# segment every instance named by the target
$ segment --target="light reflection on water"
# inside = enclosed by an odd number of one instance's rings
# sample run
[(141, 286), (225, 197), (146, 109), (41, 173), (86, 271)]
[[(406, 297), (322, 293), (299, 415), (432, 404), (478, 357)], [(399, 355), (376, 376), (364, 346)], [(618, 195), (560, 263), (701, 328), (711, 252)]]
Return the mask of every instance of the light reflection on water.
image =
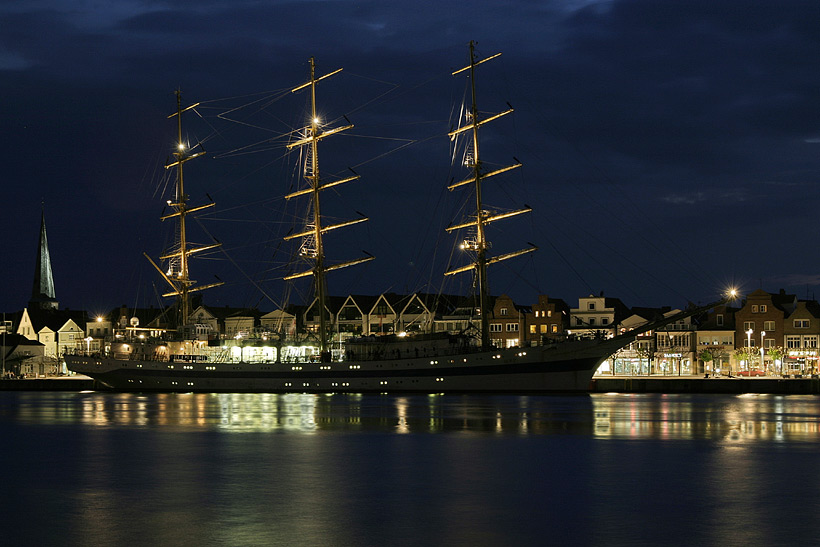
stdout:
[(739, 395), (731, 396), (597, 394), (588, 396), (394, 395), (328, 394), (156, 394), (92, 393), (38, 393), (8, 394), (0, 400), (0, 418), (41, 425), (76, 424), (106, 428), (163, 428), (185, 430), (216, 430), (230, 432), (267, 432), (278, 431), (311, 434), (324, 431), (387, 431), (399, 434), (448, 432), (452, 431), (520, 435), (568, 434), (590, 435), (597, 438), (686, 440), (707, 439), (738, 443), (753, 441), (790, 442), (817, 442), (820, 438), (820, 399), (814, 396)]
[(820, 534), (819, 428), (820, 398), (809, 396), (590, 395), (585, 396), (214, 394), (0, 393), (0, 481), (6, 495), (0, 497), (0, 514), (4, 515), (3, 545), (327, 545), (342, 546), (489, 545), (810, 545)]

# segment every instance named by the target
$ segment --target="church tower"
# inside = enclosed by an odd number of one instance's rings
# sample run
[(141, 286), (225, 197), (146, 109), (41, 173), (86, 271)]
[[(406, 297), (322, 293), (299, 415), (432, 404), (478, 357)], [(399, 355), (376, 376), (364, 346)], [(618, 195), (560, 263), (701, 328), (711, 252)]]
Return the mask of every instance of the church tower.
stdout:
[(41, 215), (41, 224), (31, 300), (29, 302), (28, 307), (38, 309), (58, 309), (58, 302), (56, 298), (50, 256), (47, 239), (44, 215), (44, 210)]

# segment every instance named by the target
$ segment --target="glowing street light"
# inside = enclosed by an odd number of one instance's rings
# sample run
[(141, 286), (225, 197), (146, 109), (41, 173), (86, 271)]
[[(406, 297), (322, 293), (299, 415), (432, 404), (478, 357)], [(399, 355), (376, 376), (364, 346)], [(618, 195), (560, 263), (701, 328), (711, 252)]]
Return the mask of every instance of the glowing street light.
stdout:
[(764, 362), (764, 343), (765, 331), (761, 331), (761, 343), (760, 350), (761, 360), (760, 362), (762, 371), (765, 371)]
[(746, 333), (747, 335), (747, 370), (750, 371), (751, 369), (751, 342), (751, 337), (753, 333), (753, 329), (750, 328)]

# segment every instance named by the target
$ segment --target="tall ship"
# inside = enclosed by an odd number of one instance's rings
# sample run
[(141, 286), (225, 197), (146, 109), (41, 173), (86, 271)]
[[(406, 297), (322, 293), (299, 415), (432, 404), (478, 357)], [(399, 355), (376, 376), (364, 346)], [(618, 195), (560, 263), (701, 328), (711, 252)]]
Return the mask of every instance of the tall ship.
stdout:
[(318, 312), (318, 326), (309, 352), (295, 350), (285, 331), (263, 351), (253, 353), (253, 357), (230, 358), (223, 341), (216, 348), (197, 335), (198, 325), (192, 324), (190, 294), (219, 284), (199, 285), (190, 277), (189, 256), (220, 245), (189, 245), (186, 229), (186, 217), (214, 204), (190, 206), (184, 185), (183, 164), (204, 153), (183, 143), (182, 114), (196, 105), (184, 108), (178, 91), (176, 113), (179, 146), (167, 168), (176, 168), (176, 198), (167, 202), (173, 211), (161, 219), (176, 221), (176, 245), (159, 258), (169, 265), (164, 268), (146, 255), (170, 289), (164, 296), (175, 297), (176, 328), (167, 332), (150, 332), (148, 336), (113, 342), (105, 353), (78, 352), (64, 357), (69, 370), (95, 378), (105, 388), (127, 391), (210, 392), (587, 392), (595, 370), (613, 353), (634, 341), (636, 337), (717, 305), (725, 300), (683, 311), (610, 338), (566, 338), (537, 346), (494, 348), (490, 338), (489, 316), (492, 310), (487, 274), (491, 265), (535, 251), (535, 246), (491, 257), (487, 231), (489, 224), (531, 212), (529, 207), (500, 213), (486, 209), (481, 188), (486, 180), (522, 166), (520, 162), (488, 171), (480, 158), (480, 127), (513, 112), (513, 108), (486, 116), (478, 110), (476, 96), (476, 67), (498, 57), (500, 53), (478, 61), (471, 41), (468, 65), (451, 73), (469, 75), (470, 101), (458, 128), (449, 133), (450, 139), (466, 141), (462, 163), (470, 172), (466, 178), (448, 185), (450, 191), (469, 191), (472, 205), (466, 218), (447, 227), (447, 232), (466, 233), (460, 246), (472, 260), (445, 273), (445, 277), (471, 273), (475, 279), (478, 335), (439, 333), (369, 337), (347, 340), (343, 349), (331, 344), (326, 274), (372, 260), (372, 255), (336, 263), (326, 261), (324, 235), (367, 220), (366, 216), (334, 224), (325, 222), (320, 205), (323, 191), (358, 179), (358, 175), (328, 181), (319, 175), (319, 141), (351, 128), (352, 124), (326, 129), (317, 118), (316, 84), (342, 70), (316, 77), (314, 58), (310, 59), (310, 80), (291, 91), (310, 93), (310, 120), (288, 148), (303, 150), (302, 186), (284, 198), (308, 200), (305, 225), (285, 238), (300, 241), (299, 254), (307, 267), (284, 277), (286, 281), (308, 276), (312, 280)]

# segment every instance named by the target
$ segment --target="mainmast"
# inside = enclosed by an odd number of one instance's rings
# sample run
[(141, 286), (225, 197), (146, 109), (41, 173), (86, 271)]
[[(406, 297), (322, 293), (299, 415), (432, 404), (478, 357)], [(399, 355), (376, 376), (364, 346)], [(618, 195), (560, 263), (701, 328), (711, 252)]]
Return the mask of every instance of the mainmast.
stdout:
[(203, 150), (195, 152), (183, 139), (181, 114), (196, 107), (197, 103), (182, 109), (181, 92), (176, 90), (177, 111), (167, 118), (177, 117), (177, 142), (174, 154), (175, 161), (165, 165), (166, 169), (177, 167), (177, 175), (175, 201), (169, 199), (166, 204), (175, 211), (161, 217), (161, 221), (178, 216), (178, 240), (176, 249), (160, 257), (160, 260), (170, 260), (167, 272), (162, 269), (145, 253), (146, 257), (171, 287), (172, 291), (161, 296), (165, 297), (176, 296), (179, 303), (180, 315), (177, 320), (179, 329), (187, 324), (190, 316), (190, 293), (221, 285), (220, 282), (195, 287), (196, 282), (189, 277), (189, 255), (218, 247), (221, 243), (195, 247), (190, 246), (187, 240), (186, 223), (186, 215), (214, 206), (214, 202), (195, 207), (188, 206), (188, 197), (184, 189), (183, 164), (188, 161), (204, 154)]
[(498, 53), (482, 60), (476, 62), (475, 51), (475, 41), (469, 43), (470, 59), (469, 65), (453, 72), (453, 76), (469, 70), (471, 90), (471, 105), (467, 115), (466, 124), (447, 134), (454, 141), (461, 133), (470, 132), (472, 139), (465, 154), (464, 165), (470, 168), (472, 172), (471, 177), (447, 186), (450, 191), (462, 186), (473, 185), (476, 206), (475, 213), (471, 219), (463, 223), (445, 228), (449, 232), (464, 228), (471, 228), (473, 237), (464, 240), (461, 245), (462, 249), (474, 252), (476, 257), (474, 262), (466, 266), (446, 272), (445, 276), (472, 270), (476, 271), (479, 295), (479, 310), (481, 322), (481, 345), (484, 350), (490, 346), (489, 331), (489, 292), (487, 280), (487, 265), (535, 251), (535, 246), (503, 255), (488, 258), (487, 252), (491, 245), (486, 236), (486, 226), (495, 221), (530, 212), (531, 208), (527, 207), (523, 209), (501, 213), (497, 213), (484, 209), (482, 194), (482, 182), (488, 178), (522, 166), (520, 162), (489, 172), (485, 171), (479, 155), (479, 142), (478, 131), (480, 126), (513, 112), (512, 107), (505, 111), (482, 118), (477, 106), (475, 78), (475, 68), (479, 65), (502, 55)]
[(283, 279), (288, 280), (313, 275), (319, 316), (320, 344), (321, 359), (327, 362), (330, 357), (326, 314), (327, 308), (327, 292), (325, 274), (330, 271), (373, 260), (373, 256), (366, 257), (328, 266), (325, 262), (323, 234), (332, 230), (369, 220), (365, 217), (328, 226), (323, 226), (320, 205), (320, 193), (328, 188), (359, 179), (359, 175), (331, 181), (323, 181), (320, 177), (318, 157), (318, 144), (321, 139), (354, 127), (350, 124), (326, 130), (317, 114), (316, 85), (319, 81), (341, 72), (341, 68), (318, 78), (315, 75), (315, 61), (312, 56), (309, 61), (310, 65), (310, 81), (291, 90), (296, 92), (306, 88), (310, 88), (311, 114), (309, 125), (303, 128), (303, 138), (287, 145), (288, 149), (304, 146), (308, 148), (308, 156), (304, 166), (303, 177), (307, 183), (307, 187), (284, 196), (288, 200), (301, 195), (311, 195), (311, 213), (302, 232), (285, 236), (285, 240), (303, 238), (300, 253), (303, 257), (313, 261), (313, 266), (308, 270), (287, 276)]

